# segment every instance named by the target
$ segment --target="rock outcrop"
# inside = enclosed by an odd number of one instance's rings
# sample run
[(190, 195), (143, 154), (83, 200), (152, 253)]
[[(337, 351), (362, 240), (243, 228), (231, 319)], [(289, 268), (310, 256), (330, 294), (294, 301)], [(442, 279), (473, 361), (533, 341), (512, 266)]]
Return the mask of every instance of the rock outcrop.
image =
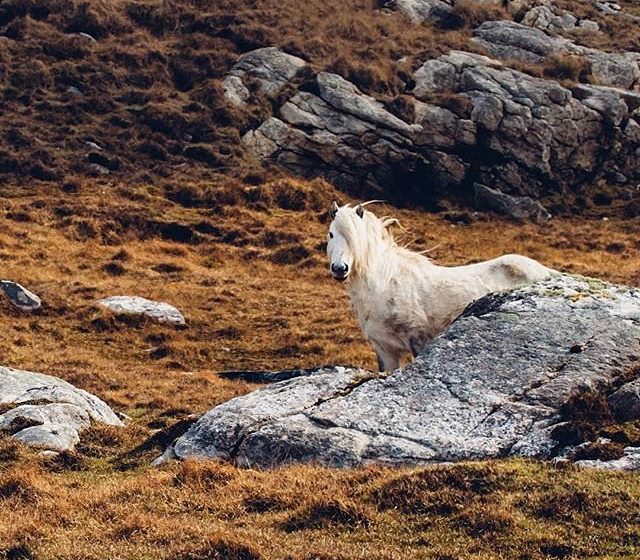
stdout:
[[(619, 421), (624, 422), (636, 420), (640, 419), (640, 378), (626, 384), (609, 396), (608, 401), (609, 406), (615, 418)], [(637, 371), (640, 375), (640, 366)]]
[(94, 422), (121, 427), (122, 423), (114, 412), (99, 398), (60, 379), (43, 374), (0, 367), (0, 433), (10, 434), (15, 440), (47, 450), (59, 452), (72, 449), (80, 441), (80, 432), (87, 428)]
[(129, 314), (145, 316), (162, 323), (167, 323), (178, 326), (184, 326), (186, 322), (184, 317), (178, 309), (168, 303), (152, 301), (142, 297), (136, 296), (112, 296), (98, 301), (99, 305), (117, 314)]
[(582, 460), (576, 461), (576, 464), (585, 467), (596, 468), (608, 470), (640, 471), (640, 448), (636, 447), (627, 447), (624, 454), (621, 458), (607, 461), (599, 460)]
[(395, 464), (435, 462), (510, 456), (549, 457), (562, 454), (564, 444), (555, 435), (568, 421), (565, 404), (585, 392), (609, 394), (636, 368), (640, 350), (640, 290), (613, 285), (582, 277), (558, 276), (512, 292), (491, 294), (472, 304), (445, 332), (430, 343), (412, 364), (387, 376), (348, 368), (321, 369), (309, 376), (281, 382), (230, 401), (209, 411), (182, 436), (163, 457), (231, 458), (240, 464), (267, 467), (284, 463), (310, 461), (341, 467), (376, 462)]
[(544, 63), (547, 56), (564, 54), (582, 57), (589, 66), (589, 71), (595, 79), (601, 85), (630, 89), (640, 85), (640, 53), (627, 52), (623, 53), (611, 53), (581, 46), (561, 37), (552, 37), (540, 29), (531, 27), (510, 21), (491, 21), (481, 24), (474, 32), (475, 41), (494, 57), (503, 60), (518, 60), (531, 63)]
[(237, 105), (243, 105), (250, 99), (252, 84), (257, 92), (272, 98), (276, 97), (280, 90), (308, 65), (303, 59), (286, 53), (274, 47), (266, 47), (251, 51), (241, 56), (232, 68), (223, 82), (223, 87), (228, 100)]
[(454, 25), (457, 18), (453, 5), (453, 0), (391, 0), (384, 3), (384, 7), (399, 11), (407, 17), (413, 24), (420, 24), (432, 22), (440, 26)]
[[(295, 93), (279, 108), (278, 112), (244, 137), (245, 144), (262, 159), (269, 159), (304, 177), (322, 174), (347, 190), (395, 200), (410, 199), (414, 202), (427, 202), (441, 195), (473, 195), (473, 183), (481, 183), (509, 195), (543, 198), (575, 189), (600, 177), (614, 176), (629, 181), (640, 178), (635, 162), (640, 153), (640, 94), (614, 87), (579, 85), (572, 91), (551, 80), (537, 78), (506, 67), (495, 59), (454, 50), (448, 54), (427, 61), (414, 73), (415, 86), (406, 102), (407, 110), (400, 116), (392, 113), (381, 103), (338, 75), (322, 72)], [(539, 47), (547, 52), (547, 43)]]
[[(597, 33), (600, 28), (596, 21), (589, 19), (579, 18), (570, 12), (557, 6), (554, 2), (547, 0), (511, 0), (506, 6), (510, 13), (515, 16), (521, 14), (519, 23), (539, 29), (551, 35), (561, 35), (569, 33)], [(403, 13), (413, 24), (433, 24), (440, 27), (461, 27), (465, 24), (463, 16), (456, 9), (458, 2), (454, 0), (391, 0), (384, 2), (383, 7)], [(617, 4), (617, 10), (613, 7), (613, 3), (595, 2), (604, 13), (621, 13), (621, 7)], [(482, 3), (498, 6), (506, 4), (498, 0), (481, 0)]]

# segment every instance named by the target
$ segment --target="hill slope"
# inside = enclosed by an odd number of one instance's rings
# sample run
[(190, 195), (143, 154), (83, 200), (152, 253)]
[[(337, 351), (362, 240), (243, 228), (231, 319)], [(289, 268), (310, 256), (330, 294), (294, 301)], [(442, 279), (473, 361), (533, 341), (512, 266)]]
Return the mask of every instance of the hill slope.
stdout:
[[(635, 558), (640, 543), (637, 476), (563, 469), (526, 462), (471, 464), (454, 468), (389, 470), (374, 468), (343, 472), (309, 466), (263, 472), (217, 463), (176, 463), (154, 470), (148, 463), (197, 416), (214, 405), (254, 389), (256, 385), (224, 379), (216, 372), (232, 369), (278, 369), (342, 363), (374, 368), (376, 358), (359, 330), (343, 289), (329, 278), (325, 261), (326, 211), (332, 200), (354, 201), (323, 180), (301, 181), (254, 160), (239, 141), (242, 133), (260, 122), (272, 110), (266, 98), (250, 110), (232, 108), (224, 99), (220, 80), (242, 52), (273, 44), (309, 60), (313, 70), (335, 70), (392, 106), (403, 94), (418, 60), (469, 44), (469, 25), (445, 30), (408, 25), (403, 17), (369, 1), (137, 1), (13, 0), (0, 2), (0, 175), (0, 259), (3, 277), (18, 281), (42, 297), (42, 310), (27, 316), (0, 299), (2, 365), (52, 374), (94, 393), (130, 418), (125, 429), (99, 428), (87, 432), (75, 452), (46, 459), (0, 435), (0, 558), (324, 559), (395, 558)], [(571, 218), (521, 225), (459, 209), (433, 214), (381, 206), (377, 210), (400, 218), (399, 240), (445, 264), (460, 264), (511, 252), (524, 253), (558, 269), (640, 286), (639, 219), (617, 219), (610, 199), (599, 197), (585, 203), (594, 219)], [(101, 296), (133, 294), (174, 303), (187, 317), (187, 329), (115, 317), (94, 305)], [(616, 20), (602, 16), (601, 46), (637, 47), (637, 28), (622, 34)], [(639, 425), (605, 428), (608, 438), (639, 444)], [(497, 12), (469, 4), (464, 16), (476, 24)], [(581, 3), (565, 2), (570, 9), (599, 17)], [(626, 10), (638, 10), (634, 2), (621, 2)], [(388, 61), (408, 56), (399, 66)]]

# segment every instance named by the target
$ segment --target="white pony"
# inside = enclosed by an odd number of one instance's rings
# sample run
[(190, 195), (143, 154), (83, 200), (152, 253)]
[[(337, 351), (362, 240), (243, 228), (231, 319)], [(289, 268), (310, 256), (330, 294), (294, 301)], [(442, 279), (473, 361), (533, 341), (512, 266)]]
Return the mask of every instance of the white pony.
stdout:
[(361, 205), (354, 207), (347, 205), (340, 207), (334, 201), (330, 213), (332, 220), (329, 228), (327, 248), (331, 274), (337, 280), (346, 283), (346, 288), (364, 334), (373, 344), (381, 371), (389, 371), (399, 367), (401, 358), (409, 352), (415, 357), (428, 342), (444, 330), (473, 301), (491, 292), (513, 289), (518, 286), (547, 278), (557, 272), (529, 258), (514, 254), (471, 265), (452, 267), (439, 266), (423, 255), (398, 246), (388, 228), (396, 219), (380, 219)]

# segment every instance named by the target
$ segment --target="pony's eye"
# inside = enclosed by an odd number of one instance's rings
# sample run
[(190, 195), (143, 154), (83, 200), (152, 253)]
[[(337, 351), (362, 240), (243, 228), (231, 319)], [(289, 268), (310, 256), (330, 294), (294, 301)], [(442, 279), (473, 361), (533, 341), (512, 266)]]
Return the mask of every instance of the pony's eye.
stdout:
[(329, 238), (333, 239), (332, 238), (334, 237), (332, 232), (329, 232)]

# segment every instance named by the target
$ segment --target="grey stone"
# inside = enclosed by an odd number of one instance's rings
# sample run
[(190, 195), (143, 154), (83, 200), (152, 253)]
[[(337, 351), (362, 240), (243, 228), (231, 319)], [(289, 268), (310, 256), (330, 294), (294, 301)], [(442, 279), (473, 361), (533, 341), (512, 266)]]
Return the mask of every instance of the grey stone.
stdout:
[(168, 303), (152, 301), (142, 297), (136, 296), (113, 296), (99, 300), (98, 304), (108, 309), (117, 314), (129, 314), (142, 315), (164, 323), (181, 326), (186, 324), (185, 318), (179, 310)]
[(542, 63), (547, 55), (556, 52), (566, 51), (570, 41), (559, 37), (551, 37), (544, 31), (511, 21), (486, 21), (474, 30), (474, 40), (488, 51), (491, 55), (500, 59), (516, 59), (532, 63)]
[(349, 368), (319, 370), (316, 375), (279, 382), (211, 409), (174, 443), (173, 452), (180, 459), (226, 457), (242, 465), (268, 467), (284, 463), (311, 461), (341, 467), (371, 463), (412, 464), (510, 456), (551, 457), (558, 443), (552, 438), (553, 428), (561, 422), (560, 408), (573, 396), (585, 391), (604, 391), (619, 377), (627, 375), (635, 365), (629, 354), (640, 351), (640, 291), (587, 278), (559, 275), (547, 280), (507, 293), (489, 295), (472, 304), (445, 332), (428, 344), (413, 363), (386, 376)]
[(0, 432), (8, 433), (16, 439), (28, 444), (55, 451), (71, 450), (79, 440), (79, 433), (90, 426), (91, 421), (121, 427), (122, 423), (114, 412), (99, 398), (60, 379), (43, 374), (0, 367), (0, 404), (9, 406), (0, 416)]
[(325, 72), (320, 72), (317, 77), (317, 83), (319, 90), (319, 97), (334, 109), (375, 125), (408, 134), (420, 127), (413, 127), (387, 111), (380, 102), (371, 97), (360, 92), (357, 87), (338, 75)]
[(490, 210), (517, 220), (530, 220), (538, 222), (547, 220), (551, 218), (550, 213), (539, 202), (527, 197), (514, 197), (501, 192), (478, 183), (474, 183), (474, 189), (476, 200), (476, 204), (481, 208)]
[(526, 12), (520, 23), (532, 27), (539, 29), (553, 35), (562, 35), (563, 33), (581, 31), (587, 33), (594, 33), (599, 31), (599, 25), (594, 21), (586, 19), (580, 21), (571, 13), (559, 8), (552, 3), (548, 2), (533, 7)]
[[(619, 126), (628, 115), (629, 111), (629, 106), (634, 98), (633, 94), (629, 95), (622, 95), (617, 88), (611, 88), (581, 84), (572, 88), (573, 95), (585, 105), (601, 114), (603, 119), (615, 126)], [(627, 102), (629, 98), (629, 105)]]
[(640, 378), (626, 384), (609, 396), (608, 403), (615, 418), (621, 422), (625, 422), (640, 419)]
[[(367, 375), (364, 371), (338, 367), (319, 369), (315, 375), (277, 383), (264, 388), (262, 403), (236, 398), (225, 404), (226, 410), (213, 409), (196, 423), (201, 426), (206, 425), (205, 431), (191, 429), (174, 443), (174, 453), (180, 458), (195, 457), (231, 456), (235, 448), (242, 438), (246, 417), (250, 417), (252, 426), (266, 423), (280, 416), (298, 413), (346, 389), (358, 375)], [(227, 424), (227, 412), (237, 417), (237, 423)], [(216, 436), (211, 438), (208, 430), (215, 432)]]
[(627, 447), (624, 451), (624, 455), (619, 459), (609, 461), (595, 460), (582, 460), (576, 461), (576, 464), (583, 467), (595, 468), (607, 470), (640, 471), (640, 447)]
[(27, 445), (44, 449), (50, 451), (59, 452), (68, 451), (74, 448), (80, 440), (77, 430), (64, 425), (40, 425), (26, 428), (12, 435), (13, 438)]
[(231, 102), (236, 105), (243, 105), (250, 99), (250, 93), (240, 77), (233, 75), (226, 77), (223, 82), (224, 96)]
[(14, 306), (24, 311), (33, 311), (39, 309), (41, 306), (41, 299), (35, 294), (25, 288), (21, 285), (15, 282), (7, 280), (0, 281), (0, 286), (7, 297)]
[(96, 43), (97, 41), (93, 36), (88, 33), (84, 32), (79, 32), (75, 34), (77, 36), (88, 40), (91, 42)]
[(66, 403), (57, 403), (34, 405), (26, 404), (17, 406), (11, 409), (0, 416), (0, 430), (10, 431), (12, 426), (25, 421), (37, 424), (42, 424), (65, 425), (77, 431), (85, 429), (89, 427), (91, 422), (91, 418), (86, 410), (76, 404)]
[(104, 166), (96, 163), (89, 163), (87, 167), (93, 174), (97, 176), (102, 175), (106, 175), (110, 174), (110, 170)]
[(274, 47), (265, 47), (248, 52), (241, 56), (231, 69), (223, 82), (223, 86), (226, 98), (232, 103), (239, 105), (245, 104), (250, 96), (248, 86), (250, 80), (258, 83), (258, 92), (273, 98), (281, 91), (283, 87), (296, 77), (308, 65), (303, 59), (286, 53)]
[(596, 1), (594, 4), (599, 10), (605, 14), (610, 15), (624, 15), (622, 8), (619, 3), (608, 1)]
[(627, 52), (619, 53), (611, 53), (599, 51), (592, 49), (582, 49), (582, 52), (590, 64), (592, 74), (600, 85), (630, 89), (638, 85), (640, 81), (640, 53)]
[(440, 0), (394, 0), (386, 2), (384, 6), (397, 10), (406, 16), (409, 20), (415, 24), (421, 24), (431, 22), (438, 24), (444, 24), (454, 16), (455, 12), (451, 2)]
[(592, 20), (584, 19), (579, 22), (577, 29), (581, 30), (588, 33), (595, 33), (599, 32), (600, 28), (598, 23)]
[[(461, 127), (460, 120), (456, 115), (449, 110), (445, 108), (424, 103), (418, 103), (416, 109), (416, 119), (421, 127), (415, 139), (416, 143), (428, 145), (439, 148), (448, 147), (452, 147), (459, 142), (459, 136), (458, 131)], [(472, 144), (475, 140), (475, 123), (472, 121), (467, 121), (472, 126), (467, 131), (472, 133), (466, 142)]]
[(94, 142), (90, 141), (85, 141), (85, 145), (90, 148), (98, 151), (102, 151), (103, 149), (101, 146)]
[(640, 54), (631, 52), (615, 53), (605, 52), (582, 46), (562, 37), (552, 36), (540, 29), (510, 21), (489, 21), (482, 24), (474, 30), (474, 41), (486, 49), (492, 56), (505, 60), (520, 60), (531, 63), (544, 63), (547, 57), (554, 54), (579, 55), (590, 63), (591, 72), (601, 85), (631, 89), (640, 79)]

